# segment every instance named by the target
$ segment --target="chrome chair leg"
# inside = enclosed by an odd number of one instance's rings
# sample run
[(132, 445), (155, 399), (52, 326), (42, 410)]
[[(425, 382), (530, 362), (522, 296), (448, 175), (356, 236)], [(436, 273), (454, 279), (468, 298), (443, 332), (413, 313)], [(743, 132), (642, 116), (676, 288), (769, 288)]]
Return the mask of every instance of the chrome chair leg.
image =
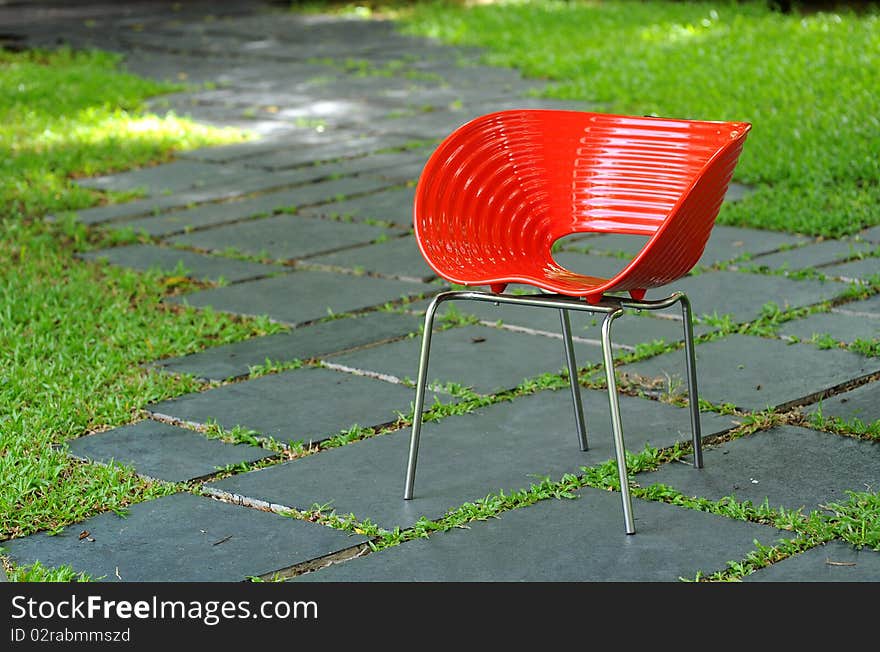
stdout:
[(696, 362), (695, 347), (693, 335), (692, 313), (690, 301), (683, 293), (679, 299), (681, 303), (684, 326), (689, 404), (691, 420), (694, 455), (693, 464), (694, 468), (703, 468), (702, 441), (698, 391), (696, 372)]
[(570, 385), (580, 448), (581, 451), (588, 451), (587, 435), (578, 376), (569, 315), (567, 310), (561, 308), (559, 311), (563, 337), (566, 361), (569, 373)]
[(624, 313), (622, 309), (606, 314), (601, 329), (604, 364), (605, 368), (614, 442), (623, 507), (626, 534), (635, 534), (631, 497), (629, 489), (625, 452), (616, 381), (615, 377), (610, 335), (612, 321)]
[(413, 421), (404, 494), (404, 499), (408, 500), (413, 497), (413, 492), (419, 445), (427, 381), (427, 375), (434, 318), (438, 307), (445, 297), (438, 295), (431, 301), (426, 312), (425, 318), (420, 357), (413, 416)]

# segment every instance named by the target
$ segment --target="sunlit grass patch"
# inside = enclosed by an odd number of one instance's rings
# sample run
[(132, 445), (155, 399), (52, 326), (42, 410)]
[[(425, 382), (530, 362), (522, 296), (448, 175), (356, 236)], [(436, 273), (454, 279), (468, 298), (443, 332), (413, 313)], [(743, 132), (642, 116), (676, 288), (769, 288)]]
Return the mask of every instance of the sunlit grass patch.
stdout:
[(104, 198), (71, 182), (71, 177), (103, 173), (169, 160), (175, 151), (213, 144), (237, 141), (245, 137), (241, 132), (202, 125), (173, 115), (160, 116), (142, 113), (144, 102), (153, 95), (183, 90), (181, 86), (150, 81), (119, 71), (119, 56), (97, 51), (79, 52), (63, 49), (51, 52), (36, 51), (16, 53), (0, 52), (0, 200), (6, 214), (33, 217), (62, 208), (80, 208), (91, 205)]

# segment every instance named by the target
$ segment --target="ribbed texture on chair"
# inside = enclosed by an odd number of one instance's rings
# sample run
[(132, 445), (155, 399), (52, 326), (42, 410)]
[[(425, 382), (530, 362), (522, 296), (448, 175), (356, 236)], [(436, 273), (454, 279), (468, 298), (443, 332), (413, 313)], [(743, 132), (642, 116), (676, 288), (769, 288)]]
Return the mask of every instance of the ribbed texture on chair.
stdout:
[[(630, 290), (635, 294), (670, 282), (686, 274), (698, 260), (707, 241), (749, 129), (749, 124), (636, 117), (568, 111), (519, 110), (489, 114), (463, 125), (442, 142), (426, 164), (416, 192), (414, 222), (417, 241), (428, 263), (442, 277), (454, 283), (498, 286), (521, 281), (547, 290), (596, 301), (606, 292)], [(586, 232), (631, 234), (651, 237), (638, 255), (611, 280), (587, 276), (564, 269), (551, 258), (552, 243), (567, 235)]]

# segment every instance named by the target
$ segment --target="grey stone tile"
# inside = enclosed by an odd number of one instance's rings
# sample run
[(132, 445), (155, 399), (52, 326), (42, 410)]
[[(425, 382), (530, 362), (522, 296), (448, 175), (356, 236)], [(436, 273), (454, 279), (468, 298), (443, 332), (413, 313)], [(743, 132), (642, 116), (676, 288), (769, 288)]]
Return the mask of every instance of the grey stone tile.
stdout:
[[(284, 149), (241, 158), (240, 163), (247, 166), (270, 170), (282, 170), (303, 165), (361, 156), (382, 150), (397, 148), (403, 148), (411, 143), (413, 139), (411, 135), (386, 133), (380, 136), (366, 136), (330, 143), (326, 145)], [(306, 115), (291, 114), (283, 117), (294, 119), (305, 117), (326, 118), (325, 114), (313, 113)], [(342, 111), (346, 107), (337, 107), (334, 109)]]
[[(134, 505), (129, 508), (127, 516), (121, 517), (112, 512), (97, 515), (54, 536), (40, 534), (4, 542), (7, 553), (18, 565), (39, 561), (47, 567), (70, 565), (76, 572), (84, 572), (99, 580), (133, 582), (165, 582), (244, 581), (247, 577), (265, 574), (327, 555), (364, 542), (364, 538), (312, 523), (185, 493), (181, 493)], [(79, 533), (88, 530), (89, 536), (80, 540)]]
[[(731, 403), (742, 409), (761, 410), (767, 407), (783, 407), (814, 399), (820, 394), (849, 381), (880, 371), (880, 359), (872, 359), (841, 349), (820, 350), (808, 344), (788, 344), (781, 341), (743, 335), (730, 335), (722, 339), (699, 344), (696, 348), (698, 387), (700, 397), (716, 404)], [(661, 391), (686, 392), (684, 357), (677, 351), (620, 367), (619, 371), (623, 376), (646, 386), (653, 386)]]
[(724, 271), (711, 271), (685, 277), (664, 287), (648, 290), (647, 299), (658, 299), (668, 296), (673, 291), (683, 291), (688, 295), (696, 318), (704, 322), (707, 316), (730, 314), (737, 323), (750, 321), (760, 316), (764, 304), (773, 302), (783, 309), (813, 305), (840, 295), (847, 290), (848, 285), (840, 282), (805, 279), (796, 280), (778, 275), (752, 274), (744, 272)]
[(390, 222), (397, 226), (408, 228), (412, 227), (412, 216), (415, 188), (398, 188), (386, 190), (357, 198), (309, 208), (302, 210), (303, 215), (309, 215), (329, 217), (349, 217), (359, 220), (378, 220)]
[[(773, 252), (785, 245), (794, 245), (805, 240), (804, 238), (775, 232), (720, 225), (716, 225), (713, 229), (703, 255), (698, 264), (705, 266), (736, 259), (748, 254), (755, 255)], [(648, 239), (644, 237), (612, 234), (591, 237), (578, 242), (578, 247), (591, 251), (634, 255), (639, 252)]]
[(165, 300), (174, 303), (184, 303), (197, 307), (211, 306), (220, 311), (253, 316), (266, 315), (277, 321), (293, 325), (300, 325), (335, 314), (358, 311), (408, 297), (436, 291), (434, 286), (402, 281), (316, 271), (301, 270), (286, 275), (246, 282), (226, 287), (204, 290)]
[(247, 172), (253, 173), (231, 165), (218, 165), (195, 161), (180, 160), (149, 167), (139, 168), (120, 173), (76, 180), (77, 185), (107, 191), (121, 191), (139, 189), (145, 189), (149, 195), (154, 195), (190, 189), (210, 185), (216, 185), (219, 180), (233, 179)]
[[(541, 374), (558, 372), (565, 368), (564, 348), (560, 339), (515, 332), (477, 325), (436, 332), (432, 339), (428, 378), (430, 383), (456, 382), (482, 393), (490, 393), (516, 387), (524, 380)], [(417, 379), (421, 338), (416, 337), (358, 351), (325, 357), (326, 362), (349, 368), (413, 380)], [(578, 361), (579, 367), (602, 359), (600, 351), (596, 346), (580, 345)]]
[(423, 156), (423, 160), (418, 160), (389, 167), (377, 172), (377, 175), (392, 181), (398, 184), (408, 183), (413, 184), (418, 181), (423, 171), (427, 156)]
[[(77, 219), (83, 223), (92, 224), (119, 221), (121, 224), (111, 224), (116, 228), (143, 228), (146, 232), (157, 235), (167, 231), (151, 231), (152, 219), (134, 221), (134, 218), (149, 216), (153, 218), (165, 217), (161, 214), (177, 210), (188, 211), (201, 204), (210, 204), (204, 207), (209, 211), (222, 205), (217, 202), (239, 198), (250, 193), (263, 192), (327, 179), (336, 172), (323, 166), (310, 166), (299, 169), (268, 174), (263, 171), (255, 171), (224, 180), (218, 183), (166, 195), (162, 194), (122, 203), (96, 207), (75, 212)], [(316, 201), (330, 200), (339, 195), (369, 190), (388, 185), (388, 180), (349, 181), (347, 187), (331, 187), (331, 191), (325, 193), (321, 184), (314, 184), (318, 190), (300, 190), (292, 197), (269, 197), (270, 208), (304, 204), (303, 200)], [(177, 231), (182, 230), (189, 222), (184, 222)], [(201, 223), (196, 220), (191, 226), (197, 226)], [(259, 209), (255, 213), (262, 213), (266, 209)]]
[(851, 343), (857, 339), (869, 341), (880, 339), (880, 319), (863, 318), (847, 315), (833, 313), (815, 313), (801, 319), (792, 320), (779, 325), (778, 334), (785, 336), (793, 336), (803, 340), (809, 340), (815, 336), (829, 335), (839, 342)]
[[(349, 129), (361, 132), (369, 130), (368, 134), (361, 133), (343, 141), (336, 141), (319, 147), (315, 146), (305, 149), (289, 148), (271, 153), (264, 157), (241, 159), (246, 164), (270, 170), (289, 168), (315, 161), (326, 161), (360, 156), (389, 147), (402, 147), (411, 141), (405, 137), (397, 136), (388, 139), (387, 145), (374, 137), (372, 126), (388, 114), (389, 109), (386, 103), (374, 100), (368, 96), (355, 97), (363, 88), (345, 88), (344, 83), (336, 82), (330, 89), (320, 88), (316, 98), (312, 93), (295, 103), (285, 103), (271, 116), (296, 124), (304, 122), (318, 122), (333, 129)], [(344, 95), (333, 92), (334, 88)]]
[(841, 394), (826, 398), (805, 411), (810, 414), (820, 412), (825, 417), (836, 417), (848, 421), (857, 420), (866, 425), (870, 425), (880, 420), (880, 383), (875, 381)]
[(242, 165), (245, 161), (255, 162), (259, 156), (268, 155), (287, 149), (291, 149), (329, 145), (339, 140), (339, 134), (332, 130), (328, 132), (321, 132), (308, 128), (296, 128), (279, 137), (267, 138), (249, 142), (207, 147), (182, 152), (178, 155), (184, 159), (217, 163), (226, 163), (235, 162)]
[(282, 267), (203, 254), (166, 247), (144, 244), (136, 244), (105, 249), (84, 253), (79, 257), (90, 260), (104, 260), (112, 264), (144, 271), (158, 269), (165, 273), (174, 273), (181, 265), (185, 270), (185, 276), (201, 280), (214, 280), (223, 279), (234, 282), (262, 277), (285, 271)]
[(587, 110), (591, 108), (591, 104), (586, 102), (524, 96), (519, 94), (528, 90), (525, 86), (506, 94), (506, 98), (475, 98), (467, 100), (460, 105), (451, 105), (445, 108), (397, 120), (400, 124), (398, 129), (419, 138), (442, 138), (461, 125), (478, 116), (496, 111), (514, 109), (526, 109)]
[(387, 234), (387, 230), (372, 225), (348, 223), (299, 215), (282, 214), (275, 216), (226, 225), (172, 237), (168, 240), (173, 243), (209, 251), (223, 251), (232, 247), (240, 252), (281, 261), (293, 260), (375, 241)]
[(133, 467), (141, 474), (172, 482), (183, 482), (206, 476), (227, 465), (254, 461), (271, 456), (272, 452), (259, 447), (242, 444), (234, 445), (210, 439), (198, 432), (150, 420), (146, 420), (134, 424), (70, 440), (69, 450), (74, 456), (108, 464), (111, 460)]
[(727, 561), (743, 559), (754, 547), (755, 539), (767, 546), (792, 536), (784, 531), (665, 504), (635, 500), (636, 534), (629, 537), (622, 532), (619, 495), (590, 489), (579, 490), (577, 500), (544, 500), (530, 506), (506, 512), (497, 518), (471, 524), (467, 529), (456, 529), (419, 539), (297, 577), (297, 582), (369, 582), (373, 581), (468, 582), (527, 581), (546, 582), (676, 582), (727, 568)]
[(284, 442), (293, 441), (318, 442), (356, 425), (367, 427), (386, 424), (396, 420), (398, 411), (407, 412), (413, 400), (413, 390), (404, 386), (327, 369), (306, 367), (222, 386), (148, 406), (148, 410), (154, 415), (179, 419), (187, 423), (204, 424), (212, 419), (226, 429), (242, 426)]
[(823, 274), (830, 277), (839, 278), (846, 281), (868, 281), (873, 277), (880, 275), (880, 257), (874, 256), (821, 268), (819, 271)]
[(859, 549), (847, 543), (839, 541), (831, 541), (758, 570), (742, 579), (747, 582), (880, 582), (880, 553), (867, 548)]
[(716, 225), (713, 229), (705, 250), (698, 263), (703, 266), (708, 266), (737, 259), (747, 254), (753, 256), (774, 251), (784, 246), (792, 246), (807, 241), (804, 237), (770, 231), (722, 225)]
[(630, 262), (630, 258), (620, 258), (615, 256), (591, 254), (574, 251), (563, 251), (553, 254), (554, 260), (560, 265), (571, 271), (588, 276), (610, 279), (620, 271)]
[(373, 244), (356, 247), (328, 254), (310, 257), (306, 262), (310, 265), (316, 265), (399, 278), (404, 280), (429, 281), (437, 276), (423, 258), (414, 238), (410, 234), (402, 237), (393, 238)]
[(243, 194), (241, 188), (232, 188), (225, 184), (171, 194), (144, 198), (117, 204), (109, 204), (72, 212), (78, 221), (87, 224), (97, 224), (158, 213), (199, 203), (224, 200)]
[[(865, 253), (874, 249), (871, 245), (857, 241), (843, 240), (825, 240), (767, 255), (758, 256), (742, 263), (742, 266), (751, 266), (776, 270), (785, 270), (794, 271), (821, 266), (845, 260), (861, 253)], [(821, 273), (826, 273), (824, 269), (820, 269)]]
[(121, 229), (132, 229), (154, 235), (164, 235), (196, 229), (200, 229), (272, 214), (283, 210), (290, 211), (296, 207), (333, 200), (346, 195), (372, 191), (388, 183), (381, 179), (365, 177), (353, 177), (304, 185), (288, 190), (268, 192), (257, 196), (218, 203), (207, 203), (143, 219), (121, 222), (112, 226)]
[(289, 332), (270, 335), (210, 348), (187, 356), (159, 360), (156, 365), (172, 373), (188, 373), (202, 379), (219, 381), (248, 375), (251, 367), (263, 364), (268, 360), (275, 362), (286, 362), (298, 359), (307, 359), (400, 337), (417, 332), (423, 320), (414, 316), (383, 312), (374, 312), (360, 316), (319, 323), (295, 329)]
[(871, 242), (880, 243), (880, 225), (878, 225), (865, 230), (860, 233), (861, 237)]
[(725, 201), (730, 202), (739, 201), (747, 197), (755, 191), (754, 187), (747, 185), (734, 182), (731, 182), (728, 188), (728, 190), (725, 196)]
[(844, 303), (832, 308), (832, 312), (847, 315), (852, 315), (857, 317), (880, 318), (880, 293), (867, 299)]
[[(362, 174), (378, 177), (390, 181), (389, 185), (397, 185), (409, 181), (415, 181), (433, 149), (429, 147), (420, 147), (402, 151), (390, 151), (357, 158), (341, 160), (323, 164), (315, 167), (332, 171), (332, 177)], [(275, 174), (292, 174), (292, 170)], [(307, 168), (297, 168), (296, 170), (309, 169)]]
[[(464, 503), (484, 498), (488, 494), (526, 489), (545, 476), (557, 481), (566, 473), (581, 474), (581, 467), (596, 465), (614, 457), (607, 393), (586, 389), (582, 391), (590, 450), (579, 450), (570, 394), (567, 390), (543, 392), (488, 406), (472, 413), (423, 424), (414, 499), (402, 499), (410, 436), (410, 429), (371, 438), (278, 465), (230, 477), (206, 486), (236, 495), (291, 507), (310, 508), (314, 503), (329, 504), (340, 515), (352, 514), (387, 528), (412, 526), (422, 515), (434, 519)], [(640, 451), (648, 441), (655, 447), (668, 447), (679, 441), (691, 441), (689, 411), (651, 400), (620, 396), (620, 402), (625, 440), (630, 451)], [(712, 414), (702, 415), (703, 436), (732, 428), (732, 419)], [(623, 530), (619, 498), (613, 522), (615, 534)]]
[(658, 483), (670, 486), (687, 495), (718, 500), (729, 495), (758, 506), (767, 500), (771, 507), (783, 507), (793, 510), (804, 508), (804, 513), (819, 509), (821, 505), (849, 500), (846, 491), (862, 491), (880, 485), (880, 442), (873, 442), (792, 426), (780, 426), (744, 437), (704, 450), (704, 468), (698, 471), (680, 464), (668, 464), (653, 472), (638, 475), (636, 479), (642, 487)]

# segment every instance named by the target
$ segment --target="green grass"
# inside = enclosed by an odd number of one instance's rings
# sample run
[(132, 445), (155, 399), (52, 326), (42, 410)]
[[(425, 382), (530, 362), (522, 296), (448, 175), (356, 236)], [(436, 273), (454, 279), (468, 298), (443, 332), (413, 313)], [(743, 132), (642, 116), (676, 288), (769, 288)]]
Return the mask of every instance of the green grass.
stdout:
[(549, 80), (547, 96), (595, 103), (602, 111), (714, 120), (744, 120), (754, 124), (735, 178), (758, 187), (755, 195), (722, 210), (721, 222), (813, 235), (840, 236), (880, 222), (880, 181), (880, 79), (880, 15), (875, 11), (783, 15), (769, 10), (766, 2), (677, 2), (504, 0), (488, 4), (420, 3), (399, 13), (409, 33), (438, 38), (448, 43), (484, 46), (488, 63), (518, 68), (527, 76)]
[[(240, 139), (240, 133), (204, 127), (172, 116), (162, 118), (141, 113), (145, 98), (177, 87), (149, 82), (118, 71), (116, 57), (99, 52), (0, 53), (0, 147), (4, 169), (0, 179), (0, 260), (4, 260), (0, 277), (0, 541), (41, 530), (52, 531), (100, 511), (125, 509), (128, 504), (180, 490), (178, 486), (147, 481), (126, 468), (77, 462), (65, 454), (64, 443), (72, 437), (134, 421), (148, 403), (200, 388), (194, 380), (145, 370), (141, 364), (273, 330), (265, 320), (241, 320), (209, 311), (165, 306), (160, 302), (171, 289), (160, 276), (79, 261), (74, 254), (109, 243), (111, 238), (67, 219), (51, 222), (42, 219), (47, 212), (84, 207), (114, 199), (77, 187), (71, 178), (167, 160), (175, 150)], [(13, 577), (26, 579), (57, 576), (36, 568), (14, 570)]]

